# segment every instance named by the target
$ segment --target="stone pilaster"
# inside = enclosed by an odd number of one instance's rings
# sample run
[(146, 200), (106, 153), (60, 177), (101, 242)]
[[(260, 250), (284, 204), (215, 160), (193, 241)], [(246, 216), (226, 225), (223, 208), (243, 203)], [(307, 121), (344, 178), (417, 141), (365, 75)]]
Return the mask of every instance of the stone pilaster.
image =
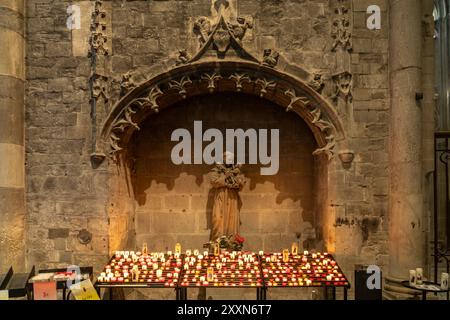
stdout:
[(25, 185), (24, 160), (24, 52), (25, 47), (24, 34), (24, 0), (0, 0), (0, 102), (0, 258), (0, 272), (12, 265), (16, 271), (24, 269), (25, 243), (25, 212), (24, 189)]
[(389, 276), (395, 278), (407, 278), (409, 269), (424, 267), (425, 247), (425, 229), (422, 183), (422, 106), (420, 101), (416, 100), (416, 93), (422, 92), (422, 22), (421, 1), (413, 0), (395, 0), (390, 2), (390, 77), (391, 113), (389, 163), (390, 177), (389, 222)]

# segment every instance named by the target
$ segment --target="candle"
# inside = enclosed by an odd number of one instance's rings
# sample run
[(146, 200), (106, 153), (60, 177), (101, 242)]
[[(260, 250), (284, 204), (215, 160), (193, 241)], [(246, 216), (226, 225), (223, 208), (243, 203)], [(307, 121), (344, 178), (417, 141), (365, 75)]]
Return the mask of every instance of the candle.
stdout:
[(307, 286), (310, 286), (312, 283), (313, 282), (309, 279), (305, 279), (307, 280), (305, 281)]
[(423, 284), (423, 269), (421, 268), (417, 268), (416, 271), (416, 284), (419, 285)]
[(259, 255), (262, 256), (264, 255), (264, 251), (260, 250), (262, 251), (259, 251)]
[(142, 254), (145, 256), (149, 255), (148, 254), (148, 248), (147, 243), (143, 243)]
[(175, 248), (175, 253), (181, 254), (181, 249), (182, 251), (181, 246), (181, 245), (180, 243), (176, 243)]
[(330, 274), (326, 276), (327, 281), (332, 281), (333, 278), (331, 274)]
[(449, 274), (447, 273), (442, 273), (441, 276), (441, 289), (444, 290), (448, 290), (448, 286)]
[(218, 243), (215, 243), (214, 248), (214, 255), (216, 256), (220, 255), (220, 247)]
[(312, 256), (313, 259), (316, 259), (317, 258), (317, 254), (315, 253), (313, 253)]
[(153, 263), (152, 267), (154, 271), (155, 270), (159, 268), (158, 263)]
[(416, 285), (416, 270), (409, 270), (409, 284), (413, 286)]
[(291, 251), (293, 255), (297, 255), (298, 253), (298, 245), (295, 241), (293, 244), (292, 242)]
[(303, 255), (307, 256), (308, 254), (309, 256), (309, 253), (306, 249), (303, 253)]
[(159, 279), (162, 275), (162, 270), (160, 269), (159, 268), (156, 272), (156, 275)]
[(194, 255), (197, 256), (199, 255), (199, 250), (195, 249), (193, 252)]
[(189, 258), (190, 257), (192, 253), (191, 250), (186, 250), (186, 254)]
[(188, 270), (189, 268), (189, 264), (187, 263), (185, 263), (183, 268), (184, 270)]
[(283, 252), (283, 262), (288, 262), (289, 260), (289, 251), (288, 249), (284, 249)]

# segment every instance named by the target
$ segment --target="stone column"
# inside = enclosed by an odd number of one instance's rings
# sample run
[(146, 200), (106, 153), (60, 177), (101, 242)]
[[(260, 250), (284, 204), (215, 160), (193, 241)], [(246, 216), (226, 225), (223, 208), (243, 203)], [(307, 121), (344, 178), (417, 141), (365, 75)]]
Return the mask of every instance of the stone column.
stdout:
[(422, 23), (421, 0), (391, 0), (390, 5), (390, 23), (389, 27), (390, 37), (390, 78), (391, 114), (389, 160), (390, 179), (389, 218), (389, 277), (408, 279), (408, 270), (418, 267), (424, 267), (425, 245), (425, 227), (423, 207), (422, 176), (422, 111), (420, 101), (416, 101), (416, 93), (421, 92), (422, 68)]
[(25, 46), (24, 33), (25, 29), (24, 14), (25, 0), (0, 0), (0, 129), (0, 273), (5, 271), (11, 264), (17, 272), (24, 269), (25, 255), (25, 189), (24, 132), (24, 81), (25, 77), (24, 64), (24, 54)]

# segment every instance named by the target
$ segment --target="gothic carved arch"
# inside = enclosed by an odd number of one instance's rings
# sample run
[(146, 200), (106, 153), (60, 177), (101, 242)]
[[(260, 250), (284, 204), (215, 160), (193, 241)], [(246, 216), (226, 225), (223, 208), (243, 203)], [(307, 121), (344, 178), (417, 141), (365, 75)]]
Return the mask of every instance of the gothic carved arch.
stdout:
[(147, 117), (157, 114), (172, 105), (187, 98), (218, 92), (240, 92), (253, 95), (274, 102), (288, 112), (295, 112), (303, 119), (313, 133), (319, 147), (314, 153), (315, 155), (324, 154), (330, 159), (334, 157), (336, 144), (340, 141), (345, 141), (345, 134), (343, 126), (333, 106), (312, 87), (304, 81), (295, 76), (261, 64), (245, 61), (205, 61), (178, 66), (144, 81), (138, 85), (133, 85), (131, 90), (127, 93), (116, 103), (103, 124), (101, 137), (102, 141), (99, 151), (109, 155), (113, 159), (125, 149), (135, 131), (140, 129), (140, 125)]

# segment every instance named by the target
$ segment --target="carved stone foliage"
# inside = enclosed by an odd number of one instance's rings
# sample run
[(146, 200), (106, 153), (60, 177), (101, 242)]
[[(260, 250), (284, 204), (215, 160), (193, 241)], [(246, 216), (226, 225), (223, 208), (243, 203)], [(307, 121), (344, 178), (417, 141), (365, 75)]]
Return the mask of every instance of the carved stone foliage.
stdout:
[[(313, 98), (309, 93), (296, 91), (293, 87), (286, 84), (285, 80), (269, 74), (265, 75), (243, 71), (236, 72), (232, 69), (220, 70), (212, 69), (208, 72), (199, 73), (197, 69), (178, 77), (161, 80), (150, 87), (143, 96), (136, 97), (128, 102), (121, 110), (110, 126), (109, 133), (107, 137), (111, 156), (122, 150), (122, 140), (128, 130), (139, 130), (138, 122), (145, 118), (145, 114), (159, 112), (160, 108), (191, 96), (219, 90), (251, 93), (270, 100), (275, 99), (281, 99), (286, 107), (286, 111), (294, 111), (300, 114), (305, 120), (318, 129), (322, 135), (322, 140), (327, 143), (313, 154), (326, 154), (330, 160), (334, 154), (333, 150), (335, 145), (335, 128), (323, 113), (321, 106), (313, 103)], [(283, 96), (289, 97), (287, 101)]]
[[(107, 25), (106, 21), (107, 13), (104, 8), (102, 1), (96, 0), (94, 4), (94, 9), (92, 13), (91, 19), (89, 43), (89, 55), (91, 72), (89, 82), (91, 115), (92, 145), (91, 161), (94, 167), (98, 167), (104, 154), (97, 152), (97, 127), (103, 120), (98, 115), (100, 110), (106, 112), (108, 108), (107, 104), (109, 101), (109, 77), (107, 74), (107, 65), (105, 58), (109, 53), (107, 46), (107, 38), (106, 33)], [(103, 104), (99, 104), (102, 100)]]
[(297, 95), (294, 89), (288, 89), (285, 93), (289, 98), (290, 96), (290, 102), (286, 109), (287, 112), (291, 111), (294, 109), (294, 105), (298, 102), (301, 102), (303, 106), (308, 106), (310, 102), (308, 98), (307, 97), (302, 95), (298, 96)]
[(332, 26), (332, 38), (334, 39), (332, 49), (334, 52), (340, 46), (343, 50), (352, 51), (352, 44), (351, 19), (349, 14), (351, 7), (349, 0), (336, 0), (336, 5), (334, 9), (335, 15)]
[(305, 109), (312, 119), (311, 118), (311, 123), (321, 131), (325, 135), (326, 145), (314, 151), (313, 155), (318, 155), (323, 153), (326, 154), (329, 160), (334, 157), (334, 148), (336, 144), (334, 132), (334, 128), (330, 121), (326, 119), (322, 114), (322, 112), (319, 107), (311, 107), (311, 102), (306, 96), (302, 95), (297, 95), (296, 91), (292, 88), (285, 91), (285, 95), (290, 96), (290, 102), (285, 111), (290, 111), (294, 109), (296, 104), (301, 103), (300, 107)]
[(186, 86), (190, 84), (192, 84), (192, 82), (189, 77), (183, 77), (178, 81), (176, 80), (172, 80), (169, 84), (169, 88), (177, 90), (180, 95), (184, 98), (186, 98), (187, 91), (186, 90)]
[(90, 56), (104, 55), (108, 55), (108, 49), (106, 45), (107, 41), (107, 37), (105, 33), (106, 27), (106, 21), (105, 23), (106, 16), (106, 12), (102, 6), (102, 1), (96, 0), (95, 3), (91, 21), (91, 32), (89, 42), (90, 46), (90, 50), (89, 52)]
[(216, 88), (216, 82), (222, 78), (219, 74), (215, 73), (210, 74), (206, 73), (202, 75), (201, 79), (204, 80), (208, 81), (208, 91), (212, 93)]
[(279, 57), (279, 53), (277, 51), (270, 49), (265, 49), (263, 55), (262, 65), (264, 65), (273, 68), (278, 64)]
[(251, 81), (250, 77), (246, 74), (242, 73), (243, 74), (235, 73), (228, 78), (234, 81), (236, 85), (236, 89), (238, 92), (242, 90), (243, 86), (243, 82), (248, 81), (246, 82), (250, 82)]
[(114, 121), (112, 124), (110, 133), (109, 137), (110, 153), (112, 155), (122, 150), (122, 148), (119, 144), (121, 140), (121, 135), (130, 127), (140, 130), (138, 124), (133, 121), (133, 116), (140, 110), (149, 108), (155, 112), (159, 112), (159, 107), (156, 99), (164, 93), (157, 86), (153, 86), (150, 90), (147, 96), (139, 98), (133, 100), (128, 104)]
[(274, 81), (269, 81), (265, 78), (261, 78), (263, 79), (257, 79), (255, 83), (259, 85), (260, 85), (260, 96), (261, 98), (265, 96), (268, 92), (269, 89), (274, 89), (276, 86), (276, 82)]
[(106, 103), (109, 99), (108, 88), (108, 77), (97, 74), (93, 74), (92, 79), (92, 98), (98, 99), (102, 97)]
[(333, 97), (336, 102), (338, 98), (342, 99), (346, 102), (352, 102), (352, 74), (346, 71), (333, 75), (333, 81), (335, 85), (335, 92)]

